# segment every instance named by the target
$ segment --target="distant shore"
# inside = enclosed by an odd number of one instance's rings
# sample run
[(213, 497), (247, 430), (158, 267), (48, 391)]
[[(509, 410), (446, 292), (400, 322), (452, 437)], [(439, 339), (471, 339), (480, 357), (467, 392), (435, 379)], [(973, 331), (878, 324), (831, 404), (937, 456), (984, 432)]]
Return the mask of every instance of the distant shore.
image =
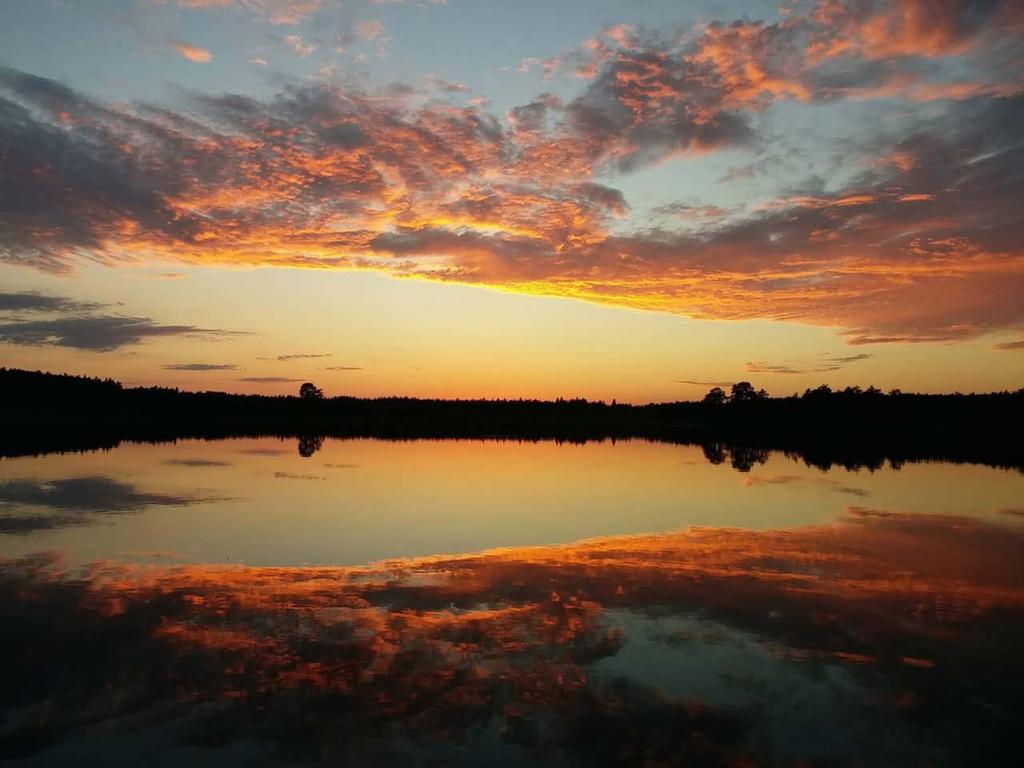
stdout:
[(150, 441), (259, 435), (387, 438), (482, 438), (577, 441), (636, 438), (702, 445), (713, 460), (717, 451), (735, 463), (744, 451), (781, 450), (796, 454), (815, 466), (870, 467), (909, 461), (938, 460), (979, 463), (1024, 470), (1024, 442), (1019, 439), (1019, 425), (1024, 423), (1024, 391), (983, 394), (912, 394), (853, 388), (834, 392), (823, 387), (795, 397), (772, 398), (754, 390), (705, 401), (640, 405), (612, 404), (583, 400), (432, 400), (394, 397), (366, 399), (347, 397), (238, 395), (218, 392), (187, 392), (166, 388), (126, 388), (116, 381), (0, 368), (0, 457), (110, 447), (123, 440)]

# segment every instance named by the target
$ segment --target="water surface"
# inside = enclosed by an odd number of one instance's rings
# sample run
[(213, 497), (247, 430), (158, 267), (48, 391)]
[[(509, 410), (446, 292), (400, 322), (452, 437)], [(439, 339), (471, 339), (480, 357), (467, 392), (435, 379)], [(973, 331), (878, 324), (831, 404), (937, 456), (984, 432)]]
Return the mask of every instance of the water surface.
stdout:
[(788, 456), (636, 441), (573, 444), (485, 441), (284, 440), (269, 438), (121, 446), (111, 451), (0, 460), (0, 605), (4, 685), (0, 756), (34, 765), (115, 764), (590, 765), (1013, 765), (1024, 709), (1017, 682), (1024, 671), (1024, 473), (981, 466), (925, 463), (867, 470), (817, 469)]
[(15, 557), (44, 550), (57, 552), (76, 563), (112, 558), (260, 565), (360, 565), (383, 559), (472, 552), (498, 547), (566, 543), (590, 537), (669, 531), (699, 526), (763, 529), (828, 523), (859, 507), (906, 513), (965, 515), (1006, 525), (1015, 521), (1006, 511), (1024, 504), (1024, 473), (980, 466), (923, 463), (894, 468), (822, 471), (779, 453), (764, 454), (748, 471), (736, 471), (728, 460), (712, 464), (700, 446), (635, 441), (572, 443), (458, 440), (421, 441), (323, 440), (313, 452), (293, 439), (266, 438), (213, 441), (187, 440), (172, 444), (124, 444), (115, 450), (0, 460), (0, 529), (14, 535), (0, 537), (0, 556)]

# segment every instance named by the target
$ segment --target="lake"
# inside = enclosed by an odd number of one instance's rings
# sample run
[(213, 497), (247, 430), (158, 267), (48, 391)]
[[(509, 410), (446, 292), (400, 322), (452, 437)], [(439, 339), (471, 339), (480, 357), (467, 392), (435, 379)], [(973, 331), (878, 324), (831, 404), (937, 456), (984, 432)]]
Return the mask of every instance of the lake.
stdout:
[(4, 681), (0, 756), (24, 765), (115, 764), (145, 759), (147, 764), (546, 765), (1010, 765), (1018, 761), (1024, 633), (1024, 472), (978, 465), (931, 462), (867, 469), (817, 468), (787, 454), (630, 440), (578, 443), (460, 440), (412, 441), (250, 438), (118, 446), (112, 450), (0, 459), (0, 606)]

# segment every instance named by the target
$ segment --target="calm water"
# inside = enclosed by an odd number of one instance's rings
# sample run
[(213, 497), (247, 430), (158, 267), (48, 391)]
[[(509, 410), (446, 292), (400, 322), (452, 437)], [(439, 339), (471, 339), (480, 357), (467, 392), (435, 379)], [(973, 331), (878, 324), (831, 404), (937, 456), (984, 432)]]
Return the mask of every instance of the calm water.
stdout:
[(3, 687), (0, 757), (31, 764), (458, 765), (1017, 765), (1024, 706), (1018, 683), (1024, 667), (1024, 473), (977, 466), (934, 463), (861, 471), (815, 469), (776, 453), (740, 472), (728, 461), (713, 464), (700, 448), (634, 441), (578, 445), (538, 442), (325, 440), (320, 446), (275, 438), (123, 446), (113, 451), (0, 460), (0, 609)]

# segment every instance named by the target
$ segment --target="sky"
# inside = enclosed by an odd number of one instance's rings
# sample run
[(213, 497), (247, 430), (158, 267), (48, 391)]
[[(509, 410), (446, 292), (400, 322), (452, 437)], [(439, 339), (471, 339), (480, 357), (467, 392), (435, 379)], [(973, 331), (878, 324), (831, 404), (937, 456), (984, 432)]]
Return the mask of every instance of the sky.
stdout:
[(329, 395), (461, 397), (571, 397), (638, 402), (690, 399), (743, 379), (781, 396), (823, 383), (930, 392), (1018, 389), (1024, 380), (1024, 6), (1012, 0), (631, 1), (343, 0), (5, 0), (0, 8), (0, 365), (118, 378), (127, 384), (285, 394), (311, 379)]

